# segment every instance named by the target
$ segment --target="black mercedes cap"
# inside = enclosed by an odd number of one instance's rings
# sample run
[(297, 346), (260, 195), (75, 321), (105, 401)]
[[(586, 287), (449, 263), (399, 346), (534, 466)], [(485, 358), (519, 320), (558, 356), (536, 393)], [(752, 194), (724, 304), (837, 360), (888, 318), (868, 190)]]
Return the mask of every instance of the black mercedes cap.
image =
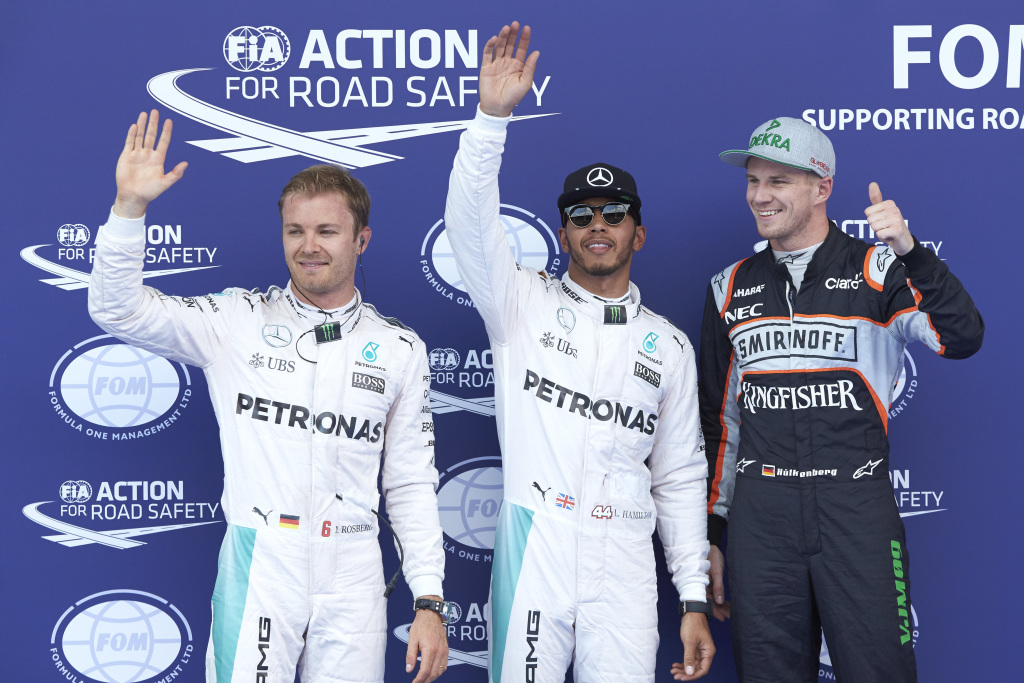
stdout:
[(565, 179), (563, 192), (558, 199), (558, 207), (561, 218), (561, 224), (565, 225), (564, 209), (585, 199), (595, 197), (606, 197), (623, 201), (630, 204), (630, 211), (635, 217), (637, 224), (641, 224), (640, 213), (641, 201), (638, 195), (634, 178), (630, 173), (609, 164), (601, 163), (593, 163), (570, 173)]

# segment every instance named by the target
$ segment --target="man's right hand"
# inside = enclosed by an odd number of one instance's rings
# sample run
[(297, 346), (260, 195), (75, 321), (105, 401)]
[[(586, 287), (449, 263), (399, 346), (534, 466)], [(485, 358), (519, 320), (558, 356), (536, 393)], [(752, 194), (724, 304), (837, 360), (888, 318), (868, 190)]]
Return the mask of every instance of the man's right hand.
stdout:
[(713, 606), (713, 617), (721, 622), (730, 617), (731, 609), (731, 603), (724, 600), (724, 568), (725, 562), (724, 557), (719, 547), (711, 544), (709, 551), (710, 570), (709, 575), (710, 580), (707, 592), (707, 598)]
[(517, 50), (515, 45), (519, 32), (519, 22), (514, 22), (509, 26), (504, 26), (498, 35), (490, 38), (485, 46), (482, 58), (479, 82), (480, 108), (486, 114), (497, 117), (509, 117), (514, 108), (531, 89), (539, 53), (535, 51), (527, 57), (531, 33), (529, 26), (524, 26)]
[(164, 174), (164, 165), (167, 150), (170, 144), (172, 125), (170, 119), (166, 120), (157, 143), (157, 131), (159, 120), (158, 112), (154, 109), (150, 114), (147, 128), (147, 114), (140, 113), (138, 121), (129, 128), (126, 141), (116, 167), (117, 194), (113, 209), (117, 216), (127, 219), (141, 218), (145, 214), (148, 204), (181, 178), (187, 166), (187, 162), (180, 162), (170, 173)]

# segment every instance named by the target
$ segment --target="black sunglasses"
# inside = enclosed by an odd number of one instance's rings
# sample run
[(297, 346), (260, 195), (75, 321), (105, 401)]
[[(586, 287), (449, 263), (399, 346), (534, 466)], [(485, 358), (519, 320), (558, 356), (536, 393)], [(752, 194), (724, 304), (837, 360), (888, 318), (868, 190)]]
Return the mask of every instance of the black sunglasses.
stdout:
[(607, 225), (612, 226), (617, 225), (624, 220), (631, 204), (620, 202), (609, 202), (601, 205), (578, 204), (568, 207), (564, 210), (573, 225), (580, 228), (584, 228), (590, 225), (596, 212), (600, 211), (602, 218)]

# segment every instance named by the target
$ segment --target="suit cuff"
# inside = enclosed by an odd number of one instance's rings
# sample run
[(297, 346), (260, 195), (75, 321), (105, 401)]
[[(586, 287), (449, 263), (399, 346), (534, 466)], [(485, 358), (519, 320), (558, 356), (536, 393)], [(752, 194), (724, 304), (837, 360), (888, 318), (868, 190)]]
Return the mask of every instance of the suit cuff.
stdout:
[(106, 241), (123, 246), (137, 247), (140, 241), (144, 244), (145, 238), (145, 216), (134, 219), (127, 219), (119, 217), (111, 210), (107, 222), (101, 227), (100, 232)]
[(721, 548), (721, 537), (727, 525), (726, 519), (716, 514), (708, 514), (707, 527), (708, 540), (710, 544)]
[(897, 255), (897, 257), (907, 268), (911, 278), (918, 277), (925, 275), (940, 262), (936, 254), (921, 244), (915, 236), (914, 238), (914, 247), (908, 252), (901, 256)]
[(411, 592), (414, 597), (429, 595), (435, 595), (439, 596), (443, 599), (442, 581), (438, 576), (425, 575), (416, 577), (407, 581)]
[(487, 134), (504, 136), (508, 123), (512, 120), (512, 116), (506, 117), (497, 117), (486, 114), (478, 106), (476, 110), (476, 114), (469, 127), (479, 132)]

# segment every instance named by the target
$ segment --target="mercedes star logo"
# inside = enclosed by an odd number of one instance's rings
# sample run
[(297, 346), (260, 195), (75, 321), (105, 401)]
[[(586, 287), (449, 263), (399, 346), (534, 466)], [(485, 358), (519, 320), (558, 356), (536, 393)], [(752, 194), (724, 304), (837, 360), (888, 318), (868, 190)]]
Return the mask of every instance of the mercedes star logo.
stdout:
[(263, 328), (262, 335), (265, 342), (270, 346), (276, 348), (282, 348), (288, 346), (291, 342), (292, 338), (292, 334), (289, 328), (283, 325), (266, 324)]
[(587, 174), (587, 181), (591, 186), (600, 187), (605, 187), (611, 185), (613, 181), (613, 177), (610, 171), (603, 167), (596, 167)]

